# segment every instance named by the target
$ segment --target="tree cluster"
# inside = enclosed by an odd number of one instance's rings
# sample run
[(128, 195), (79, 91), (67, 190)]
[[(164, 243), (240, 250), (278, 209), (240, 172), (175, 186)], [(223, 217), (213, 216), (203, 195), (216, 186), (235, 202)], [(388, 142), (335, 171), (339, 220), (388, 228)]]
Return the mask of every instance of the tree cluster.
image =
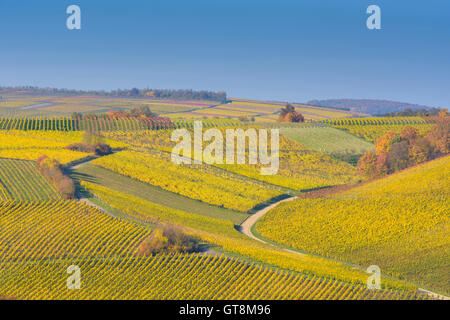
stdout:
[(108, 144), (104, 143), (104, 138), (96, 133), (85, 131), (83, 135), (83, 139), (81, 143), (76, 143), (68, 145), (66, 149), (73, 151), (83, 152), (88, 153), (93, 153), (99, 156), (107, 155), (112, 153), (112, 148)]
[(70, 145), (65, 148), (72, 151), (75, 151), (89, 153), (94, 153), (95, 155), (102, 156), (107, 155), (112, 153), (112, 149), (111, 148), (108, 144), (92, 144), (80, 143), (76, 143)]
[(151, 235), (146, 238), (139, 246), (138, 253), (144, 256), (151, 256), (159, 253), (178, 252), (189, 253), (198, 251), (199, 249), (197, 242), (192, 238), (184, 233), (180, 228), (172, 225), (166, 225), (161, 228), (156, 229), (152, 231)]
[(108, 115), (114, 117), (126, 117), (147, 118), (157, 118), (158, 114), (154, 113), (150, 110), (149, 106), (145, 105), (143, 106), (139, 106), (131, 109), (127, 111), (121, 110), (112, 110), (108, 111)]
[(304, 118), (302, 114), (295, 111), (295, 107), (292, 105), (288, 103), (285, 107), (281, 109), (278, 120), (280, 122), (304, 122)]
[(368, 178), (372, 178), (389, 174), (432, 159), (450, 152), (450, 137), (449, 133), (450, 129), (450, 123), (449, 118), (446, 113), (441, 113), (439, 118), (427, 136), (423, 136), (419, 135), (417, 129), (409, 126), (404, 127), (400, 134), (389, 132), (375, 141), (375, 152), (371, 151), (367, 152), (358, 160), (357, 171), (359, 175)]

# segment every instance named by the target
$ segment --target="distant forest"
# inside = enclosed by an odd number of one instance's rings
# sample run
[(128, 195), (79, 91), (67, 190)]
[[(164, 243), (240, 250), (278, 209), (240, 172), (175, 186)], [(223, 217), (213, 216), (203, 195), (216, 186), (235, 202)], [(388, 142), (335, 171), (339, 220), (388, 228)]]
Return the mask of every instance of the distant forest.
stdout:
[(100, 96), (127, 97), (146, 97), (158, 99), (190, 100), (203, 100), (223, 102), (227, 101), (227, 95), (225, 91), (216, 92), (201, 90), (197, 91), (189, 89), (181, 89), (177, 90), (167, 89), (140, 89), (136, 88), (128, 89), (121, 89), (109, 91), (86, 90), (78, 90), (55, 88), (42, 88), (30, 86), (23, 86), (19, 87), (0, 87), (0, 92), (17, 91), (27, 94), (52, 95), (63, 96), (75, 96), (79, 95)]
[(438, 108), (430, 108), (428, 109), (420, 109), (414, 110), (410, 109), (406, 109), (403, 111), (397, 112), (393, 112), (382, 114), (382, 116), (387, 117), (408, 116), (438, 116), (440, 109)]
[(414, 110), (432, 110), (433, 108), (426, 106), (408, 103), (393, 101), (386, 100), (364, 99), (328, 99), (324, 100), (312, 100), (308, 102), (308, 104), (316, 106), (337, 108), (346, 109), (355, 112), (363, 113), (367, 114), (378, 115), (389, 113), (401, 112), (407, 109)]

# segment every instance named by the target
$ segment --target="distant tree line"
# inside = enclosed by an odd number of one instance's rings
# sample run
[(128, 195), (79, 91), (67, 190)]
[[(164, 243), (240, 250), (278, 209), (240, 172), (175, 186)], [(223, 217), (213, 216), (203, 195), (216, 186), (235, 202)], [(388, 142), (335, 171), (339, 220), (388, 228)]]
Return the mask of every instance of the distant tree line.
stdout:
[(86, 95), (93, 96), (102, 96), (125, 97), (149, 97), (157, 99), (191, 100), (203, 100), (223, 102), (227, 101), (227, 94), (223, 91), (216, 92), (203, 90), (198, 91), (190, 89), (148, 89), (150, 88), (142, 89), (135, 88), (129, 89), (119, 89), (110, 91), (98, 90), (76, 90), (60, 88), (42, 88), (31, 86), (20, 86), (16, 87), (0, 87), (0, 91), (23, 91), (32, 94), (68, 96)]
[(410, 108), (403, 110), (404, 111), (386, 113), (381, 115), (381, 116), (386, 117), (409, 116), (427, 116), (425, 117), (432, 116), (438, 116), (440, 110), (441, 109), (437, 108), (432, 107), (434, 108), (424, 109), (420, 109), (414, 110)]

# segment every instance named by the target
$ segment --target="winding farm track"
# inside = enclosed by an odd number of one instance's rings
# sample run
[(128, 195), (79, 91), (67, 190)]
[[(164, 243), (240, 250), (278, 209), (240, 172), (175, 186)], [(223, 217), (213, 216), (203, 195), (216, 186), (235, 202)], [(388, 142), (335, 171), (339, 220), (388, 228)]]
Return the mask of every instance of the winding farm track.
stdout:
[[(79, 194), (77, 194), (79, 203), (80, 202), (85, 203), (93, 207), (94, 207), (108, 215), (112, 217), (116, 217), (115, 216), (107, 211), (103, 208), (94, 203), (88, 198), (83, 195)], [(74, 169), (77, 169), (89, 163), (96, 159), (89, 159), (72, 166), (68, 168), (72, 170)]]
[[(263, 217), (266, 213), (277, 206), (282, 202), (291, 201), (297, 198), (298, 197), (289, 197), (291, 198), (284, 199), (274, 203), (256, 212), (248, 217), (240, 226), (240, 232), (253, 239), (263, 243), (269, 244), (269, 243), (253, 235), (252, 231), (251, 230), (252, 228), (259, 219)], [(297, 253), (299, 252), (294, 252)]]
[[(252, 229), (256, 222), (264, 216), (267, 212), (276, 207), (281, 203), (294, 200), (298, 198), (297, 196), (292, 197), (278, 201), (256, 212), (252, 215), (247, 218), (240, 226), (239, 231), (245, 235), (253, 239), (258, 241), (281, 249), (284, 251), (292, 253), (299, 255), (305, 255), (300, 252), (287, 249), (277, 245), (274, 243), (270, 243), (261, 239), (257, 237), (252, 233)], [(431, 297), (436, 299), (445, 300), (450, 300), (450, 297), (433, 292), (422, 288), (418, 288), (418, 291)]]

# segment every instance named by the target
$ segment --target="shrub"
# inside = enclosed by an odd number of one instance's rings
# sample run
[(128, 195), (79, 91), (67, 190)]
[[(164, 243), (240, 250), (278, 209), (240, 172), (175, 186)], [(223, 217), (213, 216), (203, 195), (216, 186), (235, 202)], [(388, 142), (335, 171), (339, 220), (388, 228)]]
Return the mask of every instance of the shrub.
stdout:
[(432, 130), (428, 137), (426, 138), (418, 134), (418, 130), (409, 126), (404, 127), (400, 134), (389, 132), (375, 141), (375, 155), (371, 152), (365, 154), (358, 163), (357, 173), (368, 178), (392, 173), (406, 168), (413, 165), (419, 164), (432, 159), (441, 153), (447, 153), (450, 148), (448, 121), (443, 117)]
[(194, 252), (198, 251), (198, 245), (194, 239), (187, 235), (180, 229), (171, 225), (167, 225), (162, 228), (154, 230), (139, 246), (138, 250), (139, 254), (145, 256), (149, 256), (160, 253), (167, 252), (182, 252), (187, 253)]
[(41, 156), (37, 161), (40, 170), (43, 175), (49, 180), (53, 183), (56, 188), (61, 194), (64, 199), (75, 199), (75, 186), (73, 180), (69, 177), (64, 174), (60, 164), (57, 160), (49, 158), (46, 156)]
[(94, 153), (101, 156), (109, 154), (113, 153), (111, 148), (108, 144), (100, 143), (93, 145), (95, 144), (80, 143), (76, 143), (68, 146), (65, 148), (72, 151), (76, 151), (88, 153)]
[(291, 116), (291, 121), (289, 122), (304, 122), (304, 119), (303, 115), (297, 112), (294, 112), (290, 114)]
[(67, 146), (66, 149), (68, 149), (72, 151), (84, 152), (89, 153), (94, 153), (95, 151), (95, 146), (91, 144), (83, 143), (76, 143)]
[(95, 148), (95, 154), (98, 155), (102, 156), (103, 155), (107, 155), (112, 153), (112, 151), (111, 147), (107, 144), (98, 144), (94, 146)]

